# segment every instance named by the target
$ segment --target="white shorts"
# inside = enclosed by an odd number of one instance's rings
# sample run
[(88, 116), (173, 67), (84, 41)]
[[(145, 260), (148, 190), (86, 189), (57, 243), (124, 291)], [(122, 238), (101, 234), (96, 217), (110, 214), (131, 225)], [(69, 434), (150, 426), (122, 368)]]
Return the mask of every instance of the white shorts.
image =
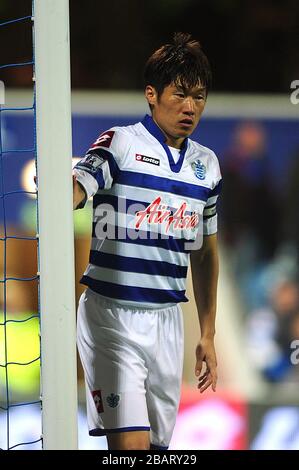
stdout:
[(137, 309), (119, 305), (102, 297), (88, 288), (80, 298), (78, 310), (78, 328), (77, 336), (79, 353), (85, 374), (87, 405), (87, 416), (90, 435), (98, 436), (113, 432), (140, 430), (150, 431), (151, 444), (161, 448), (167, 448), (171, 438), (179, 405), (183, 362), (183, 323), (181, 307), (177, 305), (163, 309), (153, 310)]

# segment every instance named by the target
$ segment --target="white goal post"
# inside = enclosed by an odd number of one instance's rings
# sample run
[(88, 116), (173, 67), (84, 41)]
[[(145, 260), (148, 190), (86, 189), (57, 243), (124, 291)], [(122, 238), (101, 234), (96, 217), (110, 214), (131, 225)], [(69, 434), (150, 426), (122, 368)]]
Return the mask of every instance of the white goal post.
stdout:
[(77, 385), (75, 315), (74, 243), (72, 201), (71, 159), (72, 155), (70, 74), (69, 5), (68, 0), (33, 0), (35, 61), (37, 146), (39, 243), (41, 334), (42, 427), (43, 439), (43, 448), (47, 450), (58, 449), (77, 449)]

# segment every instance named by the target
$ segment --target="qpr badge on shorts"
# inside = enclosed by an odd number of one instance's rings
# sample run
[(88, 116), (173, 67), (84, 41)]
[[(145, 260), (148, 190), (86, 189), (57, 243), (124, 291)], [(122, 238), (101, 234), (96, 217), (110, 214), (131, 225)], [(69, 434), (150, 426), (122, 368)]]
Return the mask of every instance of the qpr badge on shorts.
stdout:
[(196, 177), (201, 180), (205, 179), (206, 175), (206, 166), (199, 160), (197, 160), (191, 164), (191, 166), (194, 172)]
[(120, 401), (120, 395), (112, 393), (110, 395), (106, 397), (106, 399), (108, 406), (112, 408), (116, 408), (118, 405)]

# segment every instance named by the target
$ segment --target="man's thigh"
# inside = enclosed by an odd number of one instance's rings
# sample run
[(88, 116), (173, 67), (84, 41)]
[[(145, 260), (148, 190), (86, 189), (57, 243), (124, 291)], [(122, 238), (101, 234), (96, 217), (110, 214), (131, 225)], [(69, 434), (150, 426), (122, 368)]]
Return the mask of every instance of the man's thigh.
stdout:
[(87, 397), (87, 405), (89, 430), (92, 435), (101, 435), (101, 431), (106, 430), (108, 434), (118, 434), (136, 432), (147, 432), (150, 428), (146, 400), (145, 382), (147, 375), (147, 368), (140, 352), (135, 346), (131, 337), (133, 328), (129, 312), (124, 313), (118, 308), (111, 309), (99, 304), (96, 296), (88, 292), (80, 298), (78, 313), (78, 347), (85, 374)]

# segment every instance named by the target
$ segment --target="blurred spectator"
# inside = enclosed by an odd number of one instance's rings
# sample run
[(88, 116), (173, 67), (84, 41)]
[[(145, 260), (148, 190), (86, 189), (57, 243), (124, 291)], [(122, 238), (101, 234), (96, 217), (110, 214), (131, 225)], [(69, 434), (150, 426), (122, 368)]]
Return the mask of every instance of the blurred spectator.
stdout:
[(249, 356), (254, 365), (260, 370), (268, 381), (276, 382), (288, 379), (293, 367), (290, 361), (290, 344), (292, 340), (299, 337), (299, 288), (297, 283), (291, 280), (285, 280), (274, 286), (270, 295), (269, 306), (252, 312), (247, 323), (247, 343)]
[(293, 163), (290, 167), (289, 174), (287, 180), (286, 188), (285, 193), (286, 194), (284, 206), (286, 209), (283, 220), (284, 221), (283, 228), (283, 235), (285, 242), (295, 248), (297, 257), (299, 260), (299, 147), (295, 154), (293, 159)]
[[(223, 173), (222, 222), (222, 234), (227, 247), (231, 249), (231, 258), (233, 267), (246, 301), (250, 302), (250, 298), (247, 298), (248, 285), (251, 277), (256, 275), (255, 271), (264, 267), (265, 263), (270, 260), (276, 249), (278, 240), (279, 214), (276, 196), (271, 191), (269, 168), (269, 158), (267, 154), (267, 138), (263, 126), (256, 122), (242, 122), (236, 128), (232, 137), (231, 148), (224, 154)], [(254, 305), (249, 305), (250, 309)]]
[(233, 135), (231, 148), (225, 154), (223, 169), (224, 177), (223, 218), (225, 241), (231, 245), (240, 244), (243, 240), (251, 238), (258, 248), (257, 255), (267, 258), (272, 256), (277, 245), (277, 210), (276, 199), (271, 190), (268, 168), (269, 163), (266, 149), (267, 141), (265, 131), (261, 124), (254, 122), (245, 122), (238, 125)]

